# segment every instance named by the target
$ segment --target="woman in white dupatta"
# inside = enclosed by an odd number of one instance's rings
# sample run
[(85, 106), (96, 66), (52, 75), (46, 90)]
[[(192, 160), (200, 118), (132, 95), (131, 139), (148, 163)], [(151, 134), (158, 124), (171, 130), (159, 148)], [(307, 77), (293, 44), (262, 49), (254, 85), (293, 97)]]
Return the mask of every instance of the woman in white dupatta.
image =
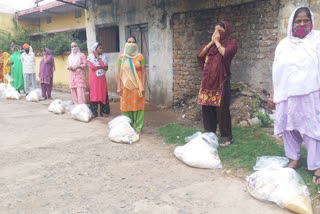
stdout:
[(276, 116), (274, 128), (274, 135), (281, 134), (283, 135), (285, 154), (291, 160), (288, 167), (293, 168), (297, 168), (299, 164), (301, 145), (304, 141), (308, 153), (307, 160), (308, 170), (314, 170), (313, 179), (313, 183), (320, 184), (320, 32), (314, 29), (314, 17), (310, 9), (306, 7), (302, 7), (296, 9), (291, 15), (288, 26), (288, 36), (280, 42), (276, 49), (273, 67), (273, 91), (268, 102), (271, 107), (275, 104), (276, 112)]

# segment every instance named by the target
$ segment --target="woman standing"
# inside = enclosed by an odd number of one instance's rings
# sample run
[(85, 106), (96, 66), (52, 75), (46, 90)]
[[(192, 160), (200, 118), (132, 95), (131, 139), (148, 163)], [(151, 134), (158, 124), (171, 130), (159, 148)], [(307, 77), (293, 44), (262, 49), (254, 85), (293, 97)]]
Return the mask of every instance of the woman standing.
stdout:
[(140, 135), (142, 131), (144, 124), (144, 116), (145, 94), (144, 96), (145, 88), (145, 81), (146, 77), (145, 66), (145, 60), (142, 54), (138, 52), (137, 39), (132, 36), (127, 39), (124, 50), (124, 54), (119, 57), (118, 64), (119, 67), (118, 72), (118, 80), (117, 93), (121, 96), (120, 103), (120, 110), (122, 111), (122, 115), (128, 116), (132, 122), (132, 127), (135, 122), (135, 127), (136, 133)]
[(223, 143), (219, 146), (224, 147), (232, 145), (232, 135), (231, 118), (229, 109), (230, 101), (230, 86), (231, 66), (231, 62), (237, 51), (237, 44), (235, 39), (231, 38), (230, 34), (231, 28), (228, 22), (223, 21), (216, 24), (214, 33), (210, 42), (201, 46), (198, 55), (198, 61), (203, 71), (202, 81), (198, 100), (198, 104), (202, 105), (203, 120), (205, 132), (211, 132), (216, 133), (217, 125), (218, 123), (221, 136)]
[(21, 56), (18, 46), (15, 46), (13, 49), (13, 53), (10, 57), (9, 61), (12, 69), (13, 86), (17, 91), (24, 90), (24, 83), (22, 67)]
[(43, 52), (42, 51), (43, 57), (40, 63), (40, 70), (39, 75), (41, 87), (42, 95), (43, 99), (51, 99), (51, 94), (53, 83), (53, 73), (55, 70), (55, 65), (54, 58), (51, 53), (51, 51), (47, 48), (45, 48)]
[(274, 135), (282, 133), (284, 142), (284, 148), (286, 156), (291, 160), (288, 167), (293, 168), (297, 168), (299, 164), (301, 145), (304, 141), (308, 153), (307, 158), (308, 170), (314, 170), (313, 183), (320, 184), (320, 93), (320, 31), (313, 30), (314, 24), (314, 18), (310, 9), (306, 7), (302, 7), (295, 10), (291, 15), (288, 26), (288, 36), (280, 42), (276, 49), (273, 67), (273, 84), (274, 90), (269, 99), (269, 106), (275, 105), (276, 109), (276, 117), (274, 125)]
[(107, 85), (105, 74), (108, 69), (108, 62), (107, 58), (103, 53), (103, 47), (101, 43), (95, 43), (91, 48), (92, 53), (88, 56), (88, 63), (90, 70), (89, 78), (90, 96), (90, 109), (96, 118), (98, 115), (98, 105), (100, 102), (100, 115), (103, 116), (110, 113), (109, 100), (108, 98)]
[(3, 55), (3, 67), (4, 83), (7, 84), (8, 84), (8, 82), (5, 76), (8, 74), (9, 75), (11, 75), (11, 68), (9, 64), (10, 55), (6, 52), (4, 52)]
[(86, 74), (84, 70), (87, 66), (87, 62), (86, 57), (83, 53), (81, 53), (77, 43), (73, 42), (72, 44), (71, 42), (71, 53), (69, 56), (68, 61), (67, 68), (69, 71), (69, 86), (71, 90), (72, 99), (74, 104), (85, 104), (86, 102), (85, 96), (86, 86)]

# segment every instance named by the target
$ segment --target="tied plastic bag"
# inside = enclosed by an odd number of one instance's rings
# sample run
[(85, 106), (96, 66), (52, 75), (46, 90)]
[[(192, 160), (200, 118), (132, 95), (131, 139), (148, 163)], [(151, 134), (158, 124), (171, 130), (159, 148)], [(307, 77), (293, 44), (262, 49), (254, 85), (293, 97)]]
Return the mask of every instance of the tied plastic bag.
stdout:
[[(255, 198), (261, 200), (273, 202), (277, 204), (281, 207), (289, 210), (298, 214), (313, 214), (312, 207), (309, 195), (310, 195), (307, 187), (298, 173), (294, 169), (288, 168), (283, 168), (285, 162), (286, 164), (288, 159), (280, 157), (265, 156), (263, 157), (258, 157), (257, 162), (255, 168), (259, 170), (255, 172), (246, 178), (247, 182), (247, 188), (250, 194)], [(263, 168), (263, 164), (265, 164), (265, 168)]]
[(178, 146), (175, 148), (174, 155), (180, 160), (186, 164), (192, 167), (201, 168), (211, 169), (222, 168), (222, 164), (218, 154), (217, 147), (219, 146), (218, 141), (218, 137), (213, 133), (207, 133), (201, 134), (201, 132), (198, 132), (193, 135), (189, 137), (185, 138), (186, 144), (183, 146)]
[(69, 113), (71, 114), (71, 118), (77, 120), (84, 122), (89, 122), (93, 115), (91, 111), (86, 104), (80, 104), (78, 105), (74, 105)]
[(7, 74), (3, 76), (5, 77), (5, 79), (9, 82), (7, 83), (11, 83), (13, 80), (13, 78), (8, 74)]
[(41, 94), (41, 90), (39, 89), (38, 89), (31, 91), (26, 97), (26, 101), (31, 102), (38, 102), (40, 100)]
[(56, 114), (60, 114), (64, 113), (65, 108), (62, 104), (62, 100), (58, 99), (57, 99), (53, 101), (52, 101), (48, 108), (49, 112), (52, 112)]
[(7, 87), (4, 92), (6, 99), (10, 99), (19, 100), (21, 98), (21, 94), (12, 87), (10, 83), (8, 83)]
[(111, 141), (119, 143), (124, 143), (131, 144), (138, 141), (139, 139), (139, 135), (136, 134), (134, 130), (131, 126), (130, 123), (131, 121), (129, 117), (125, 116), (119, 116), (115, 118), (108, 123), (110, 130), (109, 134), (108, 136)]

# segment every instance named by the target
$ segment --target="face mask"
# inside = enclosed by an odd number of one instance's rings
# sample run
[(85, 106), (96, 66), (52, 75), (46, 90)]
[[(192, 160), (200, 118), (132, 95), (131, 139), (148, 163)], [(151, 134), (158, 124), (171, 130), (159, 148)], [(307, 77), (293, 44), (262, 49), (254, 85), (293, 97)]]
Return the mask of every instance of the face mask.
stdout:
[(29, 49), (27, 49), (24, 51), (28, 54), (29, 53)]
[(308, 34), (312, 31), (313, 27), (311, 22), (303, 25), (301, 25), (293, 26), (292, 31), (294, 37), (297, 37), (302, 39)]
[(78, 52), (78, 48), (77, 47), (73, 47), (72, 49), (71, 47), (71, 52), (74, 54)]
[(126, 43), (124, 51), (125, 53), (126, 54), (130, 56), (134, 56), (138, 54), (138, 47), (136, 43)]

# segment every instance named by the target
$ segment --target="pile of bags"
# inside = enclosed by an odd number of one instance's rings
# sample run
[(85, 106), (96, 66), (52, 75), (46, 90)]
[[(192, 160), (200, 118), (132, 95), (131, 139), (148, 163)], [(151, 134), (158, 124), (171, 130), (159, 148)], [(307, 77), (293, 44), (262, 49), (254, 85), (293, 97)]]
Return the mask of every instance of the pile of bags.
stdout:
[(131, 144), (138, 141), (139, 139), (139, 134), (138, 136), (132, 127), (131, 128), (130, 122), (131, 124), (131, 120), (129, 117), (125, 116), (118, 116), (116, 117), (108, 123), (110, 129), (109, 136), (108, 136), (110, 140), (119, 143), (124, 143)]
[(185, 138), (186, 144), (183, 146), (178, 146), (175, 148), (174, 155), (180, 160), (186, 164), (192, 167), (210, 169), (222, 168), (221, 161), (218, 154), (217, 148), (219, 145), (218, 141), (218, 137), (213, 133), (204, 133), (198, 132), (193, 135), (189, 137)]
[(311, 201), (309, 195), (310, 195), (307, 187), (298, 173), (294, 169), (288, 168), (283, 168), (288, 164), (289, 160), (285, 157), (267, 156), (257, 158), (256, 166), (254, 168), (256, 171), (246, 178), (247, 182), (247, 188), (249, 192), (253, 197), (257, 199), (276, 203), (281, 207), (289, 210), (298, 214), (313, 214), (312, 206)]
[(41, 90), (39, 89), (38, 89), (31, 91), (26, 97), (26, 101), (31, 102), (36, 102), (40, 101), (41, 95)]
[(68, 113), (71, 117), (73, 119), (78, 120), (84, 122), (89, 122), (93, 116), (92, 112), (91, 111), (86, 104), (71, 105), (73, 104), (72, 101), (63, 101), (59, 99), (58, 99), (56, 100), (55, 100), (49, 105), (48, 110), (53, 113), (58, 114)]

